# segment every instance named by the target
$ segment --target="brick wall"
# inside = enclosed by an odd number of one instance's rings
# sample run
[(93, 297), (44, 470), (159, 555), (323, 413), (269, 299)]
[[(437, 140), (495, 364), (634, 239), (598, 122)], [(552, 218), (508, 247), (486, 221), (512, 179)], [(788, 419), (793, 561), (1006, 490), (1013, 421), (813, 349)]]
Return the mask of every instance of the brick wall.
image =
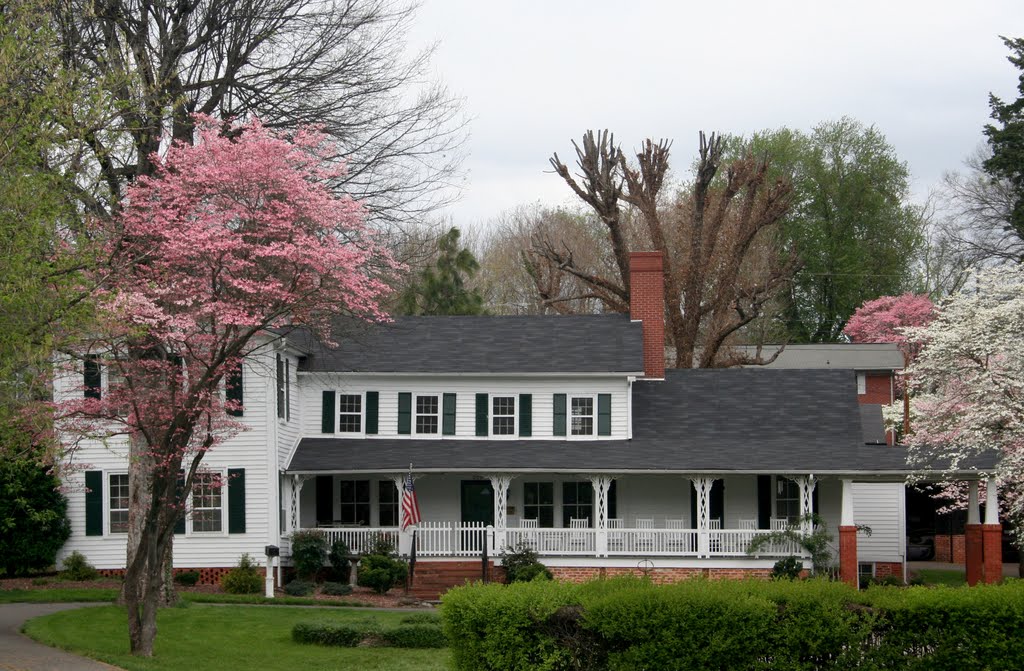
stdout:
[(888, 404), (892, 401), (891, 388), (891, 373), (866, 373), (866, 394), (858, 394), (858, 399), (861, 404)]
[(665, 347), (664, 324), (665, 305), (664, 298), (663, 259), (661, 252), (635, 252), (630, 255), (630, 319), (642, 321), (643, 355), (645, 376), (651, 378), (663, 378), (665, 374)]
[(965, 539), (963, 534), (940, 534), (935, 536), (935, 552), (934, 561), (939, 562), (955, 563), (961, 565), (966, 564), (965, 551)]
[(903, 579), (903, 564), (898, 562), (875, 562), (875, 579), (881, 579), (889, 576), (893, 576)]
[(635, 567), (549, 567), (555, 579), (568, 582), (584, 582), (599, 578), (609, 578), (626, 575), (631, 575), (639, 577), (648, 576), (657, 584), (673, 583), (697, 577), (705, 577), (711, 579), (741, 579), (753, 577), (768, 579), (772, 569), (712, 568), (679, 567), (675, 568), (655, 568), (645, 571)]

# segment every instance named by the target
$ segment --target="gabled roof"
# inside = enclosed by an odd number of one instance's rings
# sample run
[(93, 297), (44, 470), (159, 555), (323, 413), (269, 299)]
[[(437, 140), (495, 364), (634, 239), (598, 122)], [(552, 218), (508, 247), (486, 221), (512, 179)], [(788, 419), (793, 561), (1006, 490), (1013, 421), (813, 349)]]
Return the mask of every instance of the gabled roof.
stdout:
[(295, 331), (288, 336), (289, 341), (309, 354), (299, 369), (307, 371), (394, 373), (643, 373), (641, 324), (622, 314), (572, 316), (459, 316), (397, 317), (390, 323), (370, 325), (349, 320), (336, 322), (334, 339), (339, 345), (333, 349), (320, 343), (308, 331)]
[(853, 370), (669, 370), (664, 381), (637, 381), (633, 388), (633, 440), (579, 441), (560, 439), (530, 441), (434, 440), (399, 438), (365, 439), (303, 438), (287, 470), (294, 472), (371, 471), (403, 471), (412, 462), (416, 471), (538, 471), (622, 473), (660, 471), (725, 473), (732, 472), (805, 473), (875, 473), (894, 477), (909, 471), (904, 448), (865, 444)]

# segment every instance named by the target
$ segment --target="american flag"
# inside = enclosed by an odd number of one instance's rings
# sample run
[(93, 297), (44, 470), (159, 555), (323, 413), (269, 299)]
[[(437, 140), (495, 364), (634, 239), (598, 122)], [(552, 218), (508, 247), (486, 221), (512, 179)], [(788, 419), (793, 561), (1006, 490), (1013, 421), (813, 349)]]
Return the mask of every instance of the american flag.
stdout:
[(413, 478), (411, 472), (407, 476), (402, 492), (401, 500), (402, 516), (402, 523), (401, 528), (403, 532), (410, 526), (420, 523), (420, 512), (414, 486)]

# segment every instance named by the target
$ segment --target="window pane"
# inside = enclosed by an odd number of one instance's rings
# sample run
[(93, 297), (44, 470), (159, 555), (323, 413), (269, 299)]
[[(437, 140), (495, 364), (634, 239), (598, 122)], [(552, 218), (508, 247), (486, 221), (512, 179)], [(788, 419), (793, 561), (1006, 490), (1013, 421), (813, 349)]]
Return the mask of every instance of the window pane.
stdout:
[(338, 395), (339, 413), (339, 418), (338, 431), (343, 433), (348, 432), (357, 433), (361, 431), (361, 416), (362, 396), (358, 395)]
[(342, 524), (353, 525), (370, 525), (370, 480), (365, 480), (339, 480), (340, 519)]
[(416, 396), (416, 424), (415, 429), (416, 433), (427, 434), (434, 434), (438, 433), (439, 425), (439, 396)]
[(393, 482), (384, 480), (378, 482), (378, 496), (379, 522), (380, 526), (398, 526), (399, 522), (398, 511), (398, 492)]
[(575, 397), (571, 399), (571, 431), (572, 435), (593, 435), (594, 415), (594, 402), (593, 398), (587, 397)]
[(197, 474), (193, 483), (192, 496), (192, 531), (197, 532), (218, 532), (222, 530), (222, 490), (219, 473), (206, 472)]
[(110, 514), (109, 525), (109, 533), (128, 533), (128, 510), (129, 502), (128, 474), (111, 474), (109, 478), (109, 510)]

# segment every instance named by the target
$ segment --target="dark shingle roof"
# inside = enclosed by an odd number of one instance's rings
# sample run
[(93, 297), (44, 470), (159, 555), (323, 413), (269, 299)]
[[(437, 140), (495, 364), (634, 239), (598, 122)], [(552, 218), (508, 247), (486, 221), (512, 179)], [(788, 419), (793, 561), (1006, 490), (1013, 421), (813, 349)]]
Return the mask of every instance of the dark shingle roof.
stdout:
[(339, 347), (330, 348), (318, 343), (308, 332), (296, 331), (288, 336), (290, 342), (309, 354), (300, 370), (313, 371), (424, 373), (591, 373), (610, 372), (635, 373), (643, 370), (641, 324), (630, 320), (627, 314), (573, 316), (475, 316), (397, 317), (392, 323), (372, 325), (338, 321), (334, 337)]
[(402, 471), (412, 463), (416, 470), (491, 471), (633, 472), (659, 470), (686, 472), (756, 471), (782, 473), (814, 473), (871, 472), (897, 474), (909, 471), (904, 448), (864, 444), (853, 371), (821, 370), (743, 370), (668, 370), (665, 381), (638, 381), (633, 388), (633, 440), (593, 441), (545, 440), (534, 441), (432, 440), (398, 438), (365, 439), (303, 438), (287, 470), (298, 472), (333, 471)]

